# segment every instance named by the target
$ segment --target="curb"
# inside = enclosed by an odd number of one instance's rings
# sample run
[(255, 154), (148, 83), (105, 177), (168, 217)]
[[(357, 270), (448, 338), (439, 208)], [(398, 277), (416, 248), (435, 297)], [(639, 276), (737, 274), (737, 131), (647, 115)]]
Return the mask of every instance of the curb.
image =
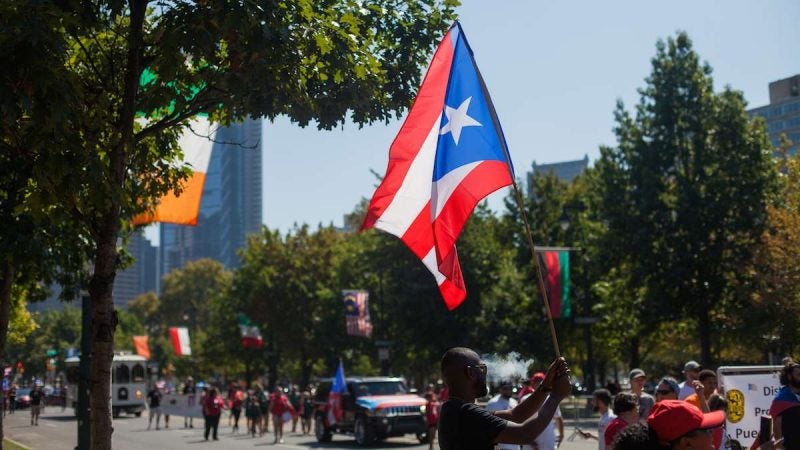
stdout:
[(23, 449), (28, 450), (32, 450), (31, 448), (26, 446), (19, 442), (14, 440), (7, 437), (4, 437), (4, 440), (9, 442)]

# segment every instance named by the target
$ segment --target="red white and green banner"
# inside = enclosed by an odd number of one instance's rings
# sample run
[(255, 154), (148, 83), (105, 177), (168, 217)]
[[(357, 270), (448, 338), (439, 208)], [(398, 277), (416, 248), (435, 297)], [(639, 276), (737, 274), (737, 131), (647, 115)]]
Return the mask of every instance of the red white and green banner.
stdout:
[(191, 356), (191, 349), (188, 329), (185, 327), (170, 327), (169, 331), (173, 346), (176, 356)]
[(240, 313), (238, 316), (238, 322), (241, 334), (241, 343), (244, 348), (259, 348), (263, 346), (263, 339), (259, 329), (245, 314)]
[(572, 313), (570, 294), (570, 259), (568, 250), (549, 250), (537, 251), (539, 256), (549, 303), (551, 314), (553, 318), (570, 318)]

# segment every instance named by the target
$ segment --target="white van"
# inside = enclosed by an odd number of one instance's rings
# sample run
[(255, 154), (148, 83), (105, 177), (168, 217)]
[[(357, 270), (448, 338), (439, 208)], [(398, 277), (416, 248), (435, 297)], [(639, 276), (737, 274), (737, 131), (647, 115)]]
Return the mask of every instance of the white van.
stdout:
[[(117, 417), (123, 412), (130, 414), (135, 414), (138, 418), (145, 409), (147, 386), (147, 361), (144, 357), (124, 352), (115, 352), (113, 359), (111, 371), (112, 375), (112, 385), (111, 389), (112, 401), (112, 411), (113, 417)], [(80, 359), (76, 357), (66, 358), (65, 364), (68, 384), (68, 396), (73, 408), (77, 409), (79, 370)]]

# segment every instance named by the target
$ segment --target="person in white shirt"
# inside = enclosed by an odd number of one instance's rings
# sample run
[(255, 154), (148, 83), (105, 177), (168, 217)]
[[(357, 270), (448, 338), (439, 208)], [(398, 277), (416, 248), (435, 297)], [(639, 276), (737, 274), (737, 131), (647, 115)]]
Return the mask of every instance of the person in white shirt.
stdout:
[[(499, 411), (512, 409), (518, 404), (517, 400), (513, 398), (513, 388), (511, 382), (507, 381), (503, 381), (500, 385), (498, 394), (491, 399), (490, 399), (485, 408), (489, 411)], [(499, 450), (519, 450), (520, 446), (515, 444), (505, 444), (501, 443), (497, 445)]]
[(601, 414), (598, 425), (598, 434), (596, 435), (590, 432), (579, 430), (582, 436), (587, 439), (594, 439), (598, 440), (598, 450), (606, 450), (604, 435), (609, 424), (616, 416), (611, 410), (611, 393), (606, 389), (598, 389), (593, 393), (592, 404), (595, 412), (599, 412)]
[(701, 369), (700, 364), (694, 360), (690, 360), (684, 365), (683, 372), (686, 381), (680, 383), (679, 386), (680, 390), (678, 395), (678, 399), (683, 400), (696, 392), (692, 382), (697, 380)]
[[(564, 433), (563, 420), (560, 407), (558, 407), (551, 421), (541, 434), (536, 438), (533, 445), (523, 445), (521, 450), (554, 450), (560, 446), (563, 440)], [(533, 374), (531, 386), (535, 389), (538, 389), (546, 376), (542, 373)], [(558, 434), (555, 433), (558, 429)], [(521, 401), (524, 401), (524, 397)]]

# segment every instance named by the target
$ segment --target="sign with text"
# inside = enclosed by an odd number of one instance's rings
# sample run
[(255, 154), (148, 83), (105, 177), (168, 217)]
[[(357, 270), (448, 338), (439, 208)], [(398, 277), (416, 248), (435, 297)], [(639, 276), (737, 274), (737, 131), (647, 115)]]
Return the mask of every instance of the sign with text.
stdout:
[(200, 404), (201, 395), (196, 395), (164, 394), (160, 406), (161, 413), (171, 415), (179, 416), (203, 418), (201, 403)]
[(717, 371), (719, 385), (728, 403), (725, 427), (725, 433), (728, 439), (737, 441), (745, 448), (750, 448), (757, 437), (760, 426), (760, 417), (769, 415), (769, 408), (780, 387), (778, 374), (782, 366), (722, 366)]

